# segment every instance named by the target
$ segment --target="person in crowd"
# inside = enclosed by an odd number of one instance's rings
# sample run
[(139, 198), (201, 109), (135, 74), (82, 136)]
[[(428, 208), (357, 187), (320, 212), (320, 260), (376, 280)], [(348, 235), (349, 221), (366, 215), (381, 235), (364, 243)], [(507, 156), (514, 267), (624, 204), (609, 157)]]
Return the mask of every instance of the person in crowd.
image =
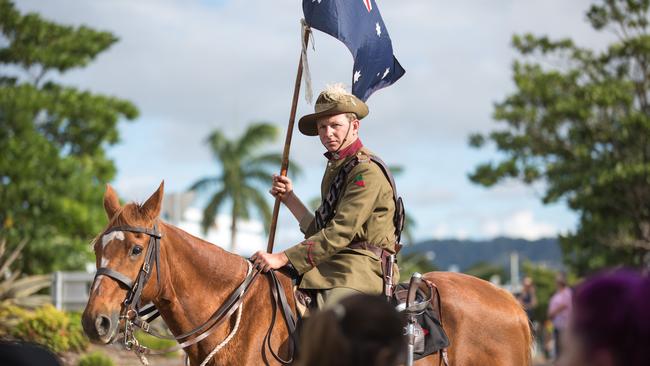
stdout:
[(317, 312), (306, 321), (305, 327), (302, 333), (300, 355), (296, 363), (297, 366), (395, 366), (403, 363), (405, 359), (406, 345), (406, 340), (404, 336), (404, 321), (397, 311), (381, 296), (360, 294), (350, 296), (343, 299), (338, 303), (324, 310)]
[(549, 303), (548, 314), (549, 319), (553, 322), (554, 330), (555, 358), (557, 359), (560, 355), (562, 350), (560, 340), (563, 333), (567, 327), (572, 308), (572, 289), (568, 286), (565, 272), (559, 272), (556, 277), (556, 291), (551, 298)]
[(586, 280), (574, 290), (573, 310), (566, 335), (563, 339), (563, 351), (557, 366), (650, 366), (650, 278), (635, 271), (619, 270), (603, 273)]
[(531, 277), (526, 276), (522, 282), (522, 290), (517, 297), (525, 311), (528, 316), (528, 318), (532, 320), (533, 312), (536, 307), (538, 303), (535, 286)]

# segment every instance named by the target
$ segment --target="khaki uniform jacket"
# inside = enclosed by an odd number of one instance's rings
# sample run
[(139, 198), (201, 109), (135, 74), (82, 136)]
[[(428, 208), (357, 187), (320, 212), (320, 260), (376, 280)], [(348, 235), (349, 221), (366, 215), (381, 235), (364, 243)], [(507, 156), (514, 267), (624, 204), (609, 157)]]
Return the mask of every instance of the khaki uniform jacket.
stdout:
[(356, 154), (343, 159), (329, 161), (321, 184), (321, 196), (325, 198), (332, 182), (342, 167), (351, 159), (359, 159), (360, 163), (355, 166), (348, 175), (345, 187), (339, 198), (333, 219), (322, 230), (316, 230), (314, 215), (309, 214), (301, 220), (300, 227), (305, 236), (305, 241), (286, 250), (285, 253), (293, 266), (303, 277), (299, 288), (310, 289), (329, 289), (337, 287), (347, 287), (369, 294), (380, 294), (383, 290), (381, 260), (371, 252), (363, 249), (351, 249), (347, 247), (351, 242), (366, 241), (394, 253), (396, 239), (393, 221), (395, 206), (391, 185), (379, 166), (369, 159), (371, 152), (363, 146)]

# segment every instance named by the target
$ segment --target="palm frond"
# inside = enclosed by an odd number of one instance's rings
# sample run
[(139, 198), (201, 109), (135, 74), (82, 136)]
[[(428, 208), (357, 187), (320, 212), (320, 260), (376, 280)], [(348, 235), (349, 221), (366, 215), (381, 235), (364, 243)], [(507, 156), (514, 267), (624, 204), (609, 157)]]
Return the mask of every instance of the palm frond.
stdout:
[(288, 175), (293, 179), (300, 177), (303, 175), (303, 170), (301, 166), (295, 162), (290, 161), (288, 167)]
[(405, 170), (404, 166), (400, 165), (389, 165), (388, 168), (393, 176), (396, 177), (402, 175)]
[[(282, 155), (277, 153), (269, 153), (252, 158), (247, 164), (247, 166), (255, 168), (260, 167), (264, 167), (268, 166), (275, 167), (280, 168), (282, 163)], [(289, 176), (293, 179), (302, 175), (303, 171), (299, 164), (295, 163), (297, 162), (290, 161), (288, 171)]]
[(404, 227), (402, 232), (402, 236), (406, 241), (407, 244), (415, 244), (414, 239), (415, 241), (413, 234), (413, 229), (417, 226), (416, 222), (412, 216), (407, 214), (405, 214), (405, 220)]
[(307, 205), (307, 207), (313, 211), (316, 211), (320, 206), (322, 202), (322, 200), (320, 196), (316, 197), (314, 197), (308, 200)]
[(270, 187), (272, 179), (272, 173), (268, 171), (261, 169), (256, 169), (254, 170), (248, 170), (244, 171), (244, 179), (249, 180), (249, 179)]
[(236, 148), (234, 150), (238, 156), (243, 157), (248, 156), (255, 148), (259, 147), (262, 143), (274, 141), (278, 133), (278, 129), (274, 125), (267, 123), (258, 123), (250, 126), (249, 127), (244, 134), (235, 144)]
[(230, 149), (231, 142), (225, 136), (222, 131), (217, 129), (210, 133), (206, 140), (212, 152), (218, 160), (222, 160), (223, 155)]
[(221, 191), (217, 192), (211, 199), (207, 206), (205, 208), (203, 212), (203, 216), (201, 226), (204, 234), (207, 234), (209, 227), (213, 224), (221, 206), (228, 197), (229, 191), (225, 187)]
[(257, 211), (261, 214), (263, 221), (265, 232), (268, 233), (269, 228), (272, 214), (270, 206), (264, 195), (260, 191), (255, 189), (251, 187), (246, 186), (244, 190), (247, 197), (253, 205)]
[(51, 302), (51, 295), (32, 295), (24, 297), (12, 299), (9, 303), (17, 306), (30, 309), (34, 309), (45, 305)]
[(3, 299), (10, 298), (24, 298), (36, 293), (41, 290), (50, 286), (51, 286), (52, 280), (51, 275), (34, 275), (21, 278), (13, 282), (10, 287), (6, 289), (2, 295)]
[(49, 302), (51, 296), (45, 295), (35, 295), (40, 291), (51, 286), (51, 275), (21, 276), (20, 271), (11, 271), (11, 266), (18, 257), (28, 240), (21, 241), (17, 247), (5, 258), (5, 240), (3, 239), (0, 243), (0, 304), (18, 305), (24, 307), (35, 307)]
[(221, 182), (223, 178), (223, 176), (218, 176), (220, 177), (205, 177), (200, 179), (192, 184), (187, 190), (190, 191), (203, 191), (214, 186), (215, 186)]
[[(3, 261), (0, 265), (0, 276), (2, 276), (18, 257), (23, 248), (27, 244), (27, 239), (23, 239), (18, 245), (12, 252), (7, 259)], [(3, 239), (1, 247), (2, 247), (2, 254), (0, 254), (0, 258), (4, 253), (6, 243), (6, 239)]]
[(187, 190), (189, 191), (198, 192), (204, 191), (219, 184), (221, 182), (222, 176), (218, 176), (220, 177), (205, 177), (200, 179), (193, 183), (192, 184)]
[(282, 155), (278, 153), (269, 153), (267, 154), (260, 155), (253, 157), (246, 163), (253, 166), (267, 166), (280, 167), (282, 162)]

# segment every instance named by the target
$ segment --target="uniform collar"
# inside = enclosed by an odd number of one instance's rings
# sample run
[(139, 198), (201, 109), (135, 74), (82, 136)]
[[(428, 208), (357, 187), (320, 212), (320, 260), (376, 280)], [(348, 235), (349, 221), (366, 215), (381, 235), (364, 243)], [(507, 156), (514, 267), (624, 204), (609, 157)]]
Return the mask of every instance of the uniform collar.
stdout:
[(335, 153), (329, 152), (324, 153), (324, 155), (327, 159), (331, 161), (344, 159), (357, 153), (363, 146), (363, 145), (359, 137), (356, 141), (355, 141), (347, 147)]

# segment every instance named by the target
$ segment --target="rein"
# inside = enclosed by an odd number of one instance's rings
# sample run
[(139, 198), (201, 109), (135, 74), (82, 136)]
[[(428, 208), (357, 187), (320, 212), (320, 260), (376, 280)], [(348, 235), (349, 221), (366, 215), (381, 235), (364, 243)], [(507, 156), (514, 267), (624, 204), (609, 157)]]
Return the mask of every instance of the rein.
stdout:
[[(247, 274), (242, 282), (209, 319), (197, 327), (183, 334), (176, 336), (170, 336), (158, 333), (150, 328), (149, 322), (160, 315), (153, 305), (140, 309), (140, 302), (143, 289), (151, 276), (153, 267), (157, 269), (157, 284), (160, 289), (160, 242), (162, 235), (158, 230), (158, 225), (154, 223), (153, 230), (138, 227), (124, 226), (111, 227), (105, 234), (117, 231), (148, 234), (150, 238), (144, 261), (135, 280), (131, 280), (128, 276), (107, 267), (98, 268), (95, 277), (106, 276), (126, 286), (129, 290), (123, 302), (124, 306), (120, 314), (120, 319), (124, 319), (124, 326), (122, 330), (125, 349), (134, 351), (141, 361), (147, 365), (144, 355), (159, 355), (177, 351), (200, 342), (209, 336), (236, 311), (241, 308), (244, 296), (259, 275), (261, 269), (251, 270), (251, 265), (249, 261)], [(293, 359), (283, 360), (275, 353), (271, 347), (270, 339), (275, 322), (275, 310), (279, 304), (286, 322), (291, 340), (294, 344), (293, 335), (297, 324), (285, 297), (283, 288), (273, 272), (269, 272), (271, 281), (271, 291), (275, 301), (272, 321), (266, 337), (271, 354), (279, 361), (284, 364), (292, 363)], [(152, 350), (140, 344), (134, 336), (135, 326), (155, 337), (175, 340), (181, 343), (163, 350)], [(212, 357), (224, 344), (222, 344), (208, 356)], [(195, 336), (191, 339), (180, 341)]]

